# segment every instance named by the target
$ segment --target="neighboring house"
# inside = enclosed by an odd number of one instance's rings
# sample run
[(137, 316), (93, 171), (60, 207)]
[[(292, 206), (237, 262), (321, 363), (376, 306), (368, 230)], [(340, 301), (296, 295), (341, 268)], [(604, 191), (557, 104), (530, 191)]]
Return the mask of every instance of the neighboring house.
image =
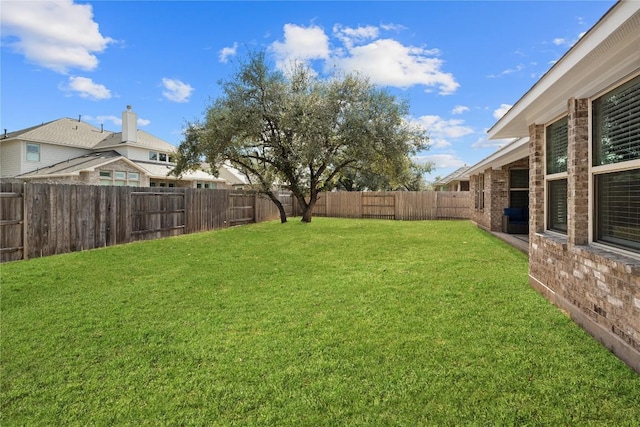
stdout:
[(137, 128), (137, 116), (128, 105), (127, 110), (122, 113), (122, 132), (112, 132), (97, 128), (78, 119), (64, 118), (18, 131), (7, 133), (0, 137), (0, 178), (15, 178), (31, 182), (102, 185), (121, 185), (151, 187), (225, 188), (229, 186), (225, 179), (216, 177), (204, 171), (186, 172), (180, 179), (168, 175), (175, 165), (172, 160), (177, 147)]
[(453, 172), (445, 177), (438, 180), (433, 184), (435, 191), (469, 191), (470, 186), (469, 177), (467, 173), (469, 166), (463, 166)]
[(229, 165), (225, 164), (220, 168), (218, 170), (219, 177), (223, 179), (229, 183), (234, 189), (241, 190), (248, 190), (251, 184), (245, 175), (238, 170), (233, 167)]
[[(522, 206), (528, 194), (529, 236), (529, 283), (554, 303), (570, 314), (572, 318), (634, 369), (640, 373), (640, 1), (619, 1), (489, 130), (489, 138), (517, 138), (512, 142), (470, 169), (471, 190), (476, 195), (473, 218), (478, 224), (495, 231), (499, 230), (505, 207)], [(524, 187), (519, 170), (529, 169), (528, 191)]]

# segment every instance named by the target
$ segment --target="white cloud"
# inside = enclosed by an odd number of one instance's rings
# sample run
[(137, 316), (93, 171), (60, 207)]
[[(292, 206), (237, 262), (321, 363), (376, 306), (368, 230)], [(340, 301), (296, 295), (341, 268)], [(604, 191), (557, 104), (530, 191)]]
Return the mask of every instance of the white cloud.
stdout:
[(469, 107), (460, 105), (456, 105), (452, 111), (452, 114), (456, 115), (457, 114), (461, 114), (465, 112), (470, 111)]
[(500, 107), (493, 112), (493, 117), (497, 120), (501, 119), (509, 110), (512, 106), (513, 105), (507, 104), (501, 104)]
[(422, 163), (431, 162), (435, 165), (435, 169), (454, 168), (458, 168), (465, 165), (465, 162), (457, 157), (455, 154), (434, 154), (421, 156), (415, 158), (418, 162)]
[(176, 79), (162, 78), (162, 85), (165, 89), (162, 93), (164, 97), (171, 101), (181, 103), (188, 102), (189, 98), (194, 90), (190, 85)]
[(351, 48), (354, 43), (358, 43), (378, 37), (379, 29), (374, 26), (368, 26), (355, 28), (345, 27), (337, 23), (333, 28), (334, 35), (343, 42), (346, 47)]
[(557, 46), (564, 46), (572, 44), (567, 40), (563, 38), (556, 38), (554, 39), (553, 39), (552, 43)]
[(98, 60), (95, 54), (104, 51), (114, 40), (101, 34), (98, 25), (93, 19), (92, 7), (88, 4), (75, 4), (70, 0), (55, 1), (10, 1), (2, 2), (2, 12), (0, 16), (2, 27), (2, 36), (10, 40), (5, 43), (31, 62), (63, 74), (74, 68), (90, 71), (98, 67)]
[(234, 43), (232, 47), (226, 47), (220, 50), (219, 61), (223, 63), (227, 63), (229, 58), (236, 55), (237, 51), (238, 44)]
[[(96, 121), (103, 124), (109, 122), (116, 126), (122, 126), (122, 121), (121, 117), (119, 117), (112, 115), (100, 115), (95, 118), (95, 122)], [(150, 124), (150, 120), (139, 118), (138, 117), (137, 122), (137, 126), (146, 126)]]
[(69, 92), (76, 93), (79, 97), (95, 100), (99, 100), (110, 99), (112, 96), (110, 90), (103, 85), (95, 83), (91, 78), (70, 76), (66, 85), (61, 85), (59, 89)]
[(386, 85), (405, 88), (417, 85), (423, 85), (429, 87), (437, 87), (441, 95), (453, 94), (460, 87), (453, 75), (442, 71), (443, 61), (435, 56), (439, 54), (438, 50), (404, 45), (394, 39), (379, 39), (365, 45), (348, 48), (345, 56), (338, 56), (333, 58), (332, 62), (340, 68), (349, 72), (360, 72), (368, 76), (374, 84)]
[(277, 66), (282, 70), (291, 62), (303, 61), (317, 59), (327, 59), (330, 53), (329, 44), (329, 39), (322, 28), (316, 26), (304, 27), (293, 24), (285, 24), (283, 28), (284, 32), (284, 42), (277, 41), (271, 44), (271, 48), (276, 57)]
[(418, 85), (426, 86), (426, 92), (436, 88), (441, 95), (453, 94), (458, 89), (459, 84), (453, 75), (442, 70), (444, 61), (439, 58), (440, 50), (404, 45), (396, 40), (387, 38), (380, 38), (380, 31), (401, 30), (405, 27), (390, 24), (377, 27), (373, 26), (347, 27), (338, 24), (334, 25), (332, 34), (338, 46), (331, 47), (329, 37), (322, 28), (316, 26), (304, 27), (288, 23), (284, 27), (284, 40), (274, 42), (270, 47), (276, 58), (276, 64), (282, 71), (290, 63), (313, 60), (325, 60), (325, 68), (330, 70), (334, 67), (345, 72), (357, 72), (369, 77), (373, 84), (384, 85), (405, 88)]
[(451, 145), (449, 139), (456, 139), (474, 133), (474, 130), (470, 127), (464, 125), (464, 120), (454, 119), (447, 120), (435, 115), (427, 115), (414, 119), (416, 123), (426, 129), (429, 135), (431, 146), (437, 148), (443, 148)]
[(501, 72), (497, 74), (492, 74), (486, 77), (493, 78), (497, 78), (505, 76), (511, 74), (516, 73), (525, 69), (525, 65), (521, 64), (519, 64), (514, 68), (512, 68), (506, 69)]

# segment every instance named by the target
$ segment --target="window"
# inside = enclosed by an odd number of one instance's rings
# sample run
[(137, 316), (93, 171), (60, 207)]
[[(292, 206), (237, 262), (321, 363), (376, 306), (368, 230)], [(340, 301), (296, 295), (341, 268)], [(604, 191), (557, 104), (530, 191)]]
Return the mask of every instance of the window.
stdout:
[(122, 171), (118, 171), (114, 172), (114, 185), (119, 186), (125, 186), (126, 184), (126, 172)]
[(605, 165), (640, 159), (640, 75), (625, 84), (597, 99), (593, 103), (593, 133), (594, 137), (593, 166)]
[(509, 171), (510, 177), (510, 207), (515, 208), (524, 208), (528, 209), (529, 205), (529, 169), (512, 169)]
[(100, 181), (100, 185), (112, 185), (112, 172), (110, 171), (100, 171), (99, 173)]
[(557, 121), (546, 128), (546, 173), (551, 174), (567, 172), (568, 142), (568, 121), (566, 116), (564, 118)]
[(138, 187), (140, 184), (140, 174), (137, 172), (113, 171), (109, 170), (100, 170), (99, 173), (100, 181), (100, 185), (127, 186), (133, 186)]
[(36, 162), (40, 162), (40, 144), (27, 143), (26, 146), (26, 159), (27, 161)]
[(640, 75), (593, 101), (593, 142), (594, 206), (594, 240), (640, 253)]
[(551, 181), (547, 182), (548, 194), (547, 203), (548, 209), (547, 228), (551, 230), (567, 234), (567, 179), (559, 179)]
[(165, 153), (159, 153), (159, 161), (163, 162), (167, 162), (167, 154)]
[(565, 234), (567, 233), (567, 186), (568, 182), (567, 175), (568, 143), (568, 119), (566, 116), (547, 126), (545, 134), (546, 168), (546, 196), (547, 208), (546, 229)]
[(149, 160), (152, 161), (157, 161), (158, 159), (158, 154), (159, 153), (150, 151), (149, 154)]
[(596, 239), (617, 246), (634, 250), (640, 252), (640, 169), (597, 175), (595, 179), (596, 187)]

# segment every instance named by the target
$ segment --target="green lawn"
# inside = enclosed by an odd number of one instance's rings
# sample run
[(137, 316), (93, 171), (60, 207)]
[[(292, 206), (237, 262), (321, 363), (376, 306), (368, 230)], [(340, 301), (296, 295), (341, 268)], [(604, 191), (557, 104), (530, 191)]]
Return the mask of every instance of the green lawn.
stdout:
[(466, 222), (408, 222), (314, 218), (312, 224), (275, 222), (1, 265), (1, 425), (133, 425), (253, 425), (276, 426), (559, 425), (640, 426), (640, 377), (606, 350), (528, 286), (526, 256)]

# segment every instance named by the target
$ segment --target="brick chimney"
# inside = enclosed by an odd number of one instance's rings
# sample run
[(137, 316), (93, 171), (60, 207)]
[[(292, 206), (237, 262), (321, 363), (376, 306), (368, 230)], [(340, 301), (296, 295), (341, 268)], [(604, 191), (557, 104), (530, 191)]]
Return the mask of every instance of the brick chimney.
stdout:
[(127, 105), (126, 110), (122, 114), (122, 142), (124, 143), (128, 142), (133, 143), (137, 143), (137, 114), (132, 111), (131, 105)]

